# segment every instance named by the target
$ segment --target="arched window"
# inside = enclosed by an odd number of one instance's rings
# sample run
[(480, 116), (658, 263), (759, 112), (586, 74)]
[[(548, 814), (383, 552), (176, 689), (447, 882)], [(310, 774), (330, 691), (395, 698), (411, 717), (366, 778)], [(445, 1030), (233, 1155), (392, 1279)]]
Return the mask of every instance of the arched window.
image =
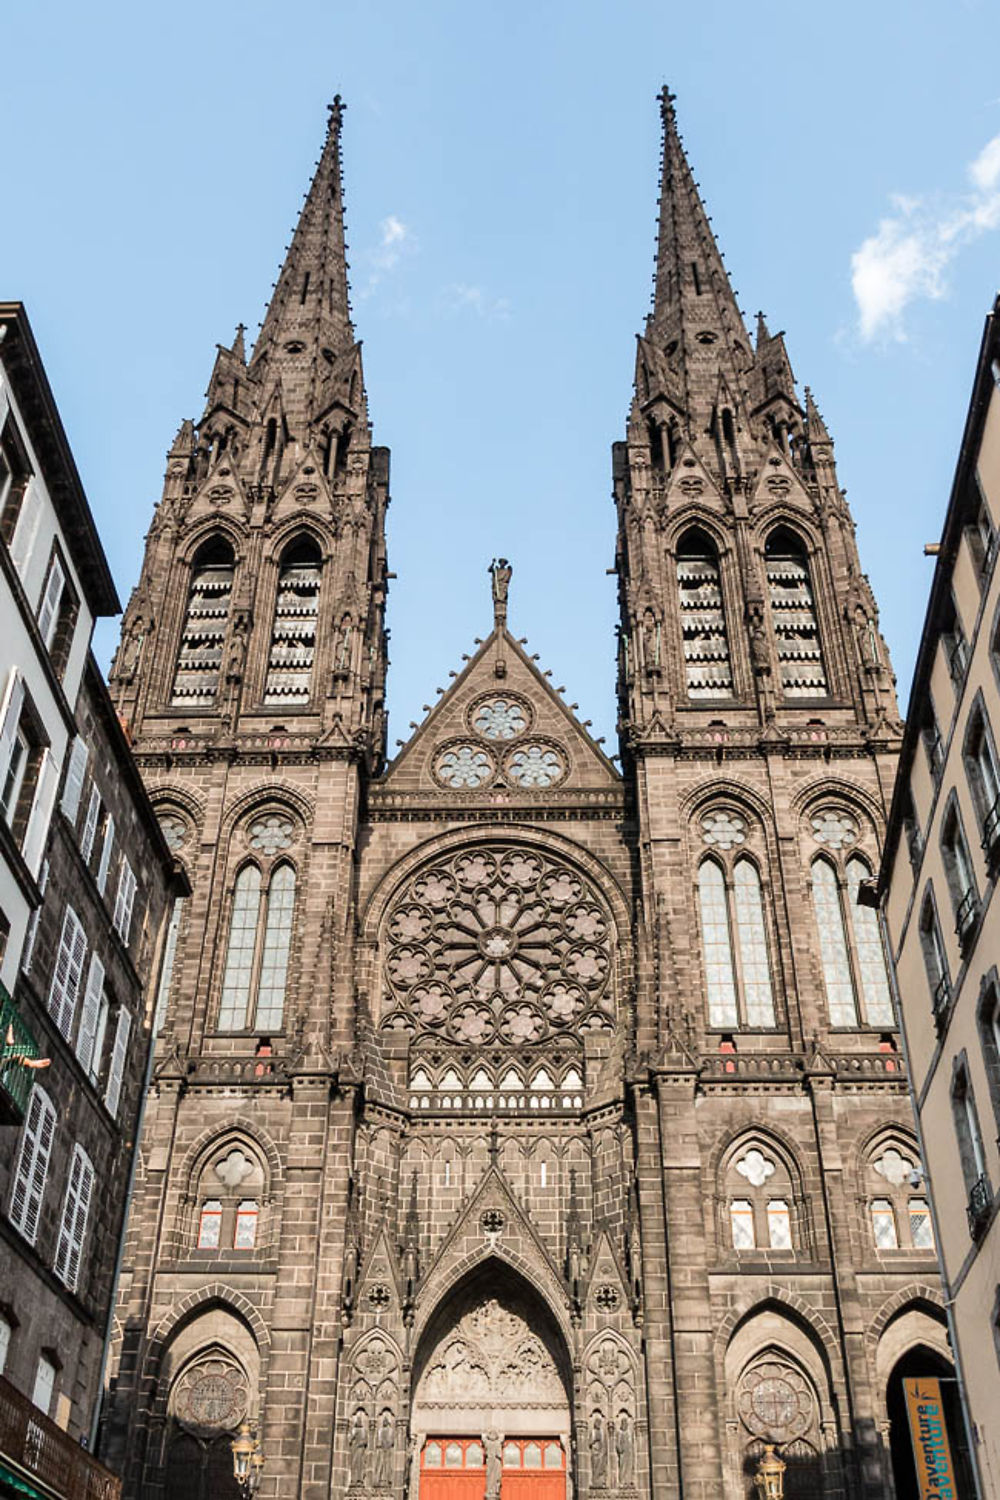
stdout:
[(677, 548), (677, 571), (683, 645), (688, 696), (693, 699), (706, 699), (733, 696), (733, 679), (725, 617), (718, 555), (712, 542), (704, 532), (696, 529), (686, 532)]
[(779, 527), (768, 538), (765, 549), (766, 569), (773, 627), (784, 695), (788, 697), (813, 698), (827, 695), (828, 686), (806, 553), (802, 540), (787, 528)]
[(260, 1247), (260, 1207), (266, 1186), (264, 1169), (255, 1149), (249, 1142), (229, 1137), (203, 1157), (192, 1185), (191, 1198), (196, 1207), (193, 1231), (196, 1247), (201, 1250), (228, 1251), (232, 1249), (249, 1251)]
[(746, 858), (736, 859), (730, 887), (721, 864), (709, 857), (699, 867), (698, 885), (710, 1026), (724, 1028), (772, 1028), (776, 1022), (760, 876), (753, 862)]
[(934, 1250), (934, 1239), (928, 1203), (922, 1192), (923, 1171), (915, 1144), (904, 1137), (889, 1136), (868, 1152), (866, 1167), (866, 1192), (873, 1244), (876, 1250)]
[(173, 705), (186, 708), (210, 708), (214, 706), (218, 693), (224, 644), (231, 604), (235, 563), (232, 548), (222, 537), (211, 538), (200, 548), (194, 560), (172, 696)]
[(830, 1022), (833, 1027), (856, 1027), (860, 1024), (891, 1029), (895, 1023), (877, 919), (872, 909), (857, 905), (859, 886), (872, 875), (867, 863), (857, 855), (847, 860), (844, 878), (825, 857), (817, 857), (812, 864), (812, 894)]
[(281, 1029), (295, 898), (295, 871), (286, 862), (275, 867), (264, 896), (260, 869), (252, 863), (241, 870), (235, 883), (227, 953), (218, 1018), (218, 1029), (226, 1031), (251, 1029), (269, 1031)]
[(287, 548), (281, 560), (264, 698), (266, 704), (284, 706), (307, 703), (310, 695), (318, 616), (321, 561), (317, 547), (311, 539), (302, 538)]
[(796, 1205), (793, 1181), (788, 1165), (768, 1142), (751, 1140), (735, 1147), (728, 1155), (721, 1187), (731, 1247), (738, 1251), (758, 1248), (785, 1251), (794, 1251), (796, 1238), (792, 1223), (801, 1211), (801, 1205)]

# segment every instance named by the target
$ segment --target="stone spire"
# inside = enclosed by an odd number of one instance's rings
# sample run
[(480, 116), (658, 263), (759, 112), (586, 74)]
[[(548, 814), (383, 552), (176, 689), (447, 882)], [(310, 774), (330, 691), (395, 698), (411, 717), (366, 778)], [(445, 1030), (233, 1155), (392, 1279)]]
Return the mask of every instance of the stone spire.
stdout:
[(325, 143), (274, 290), (250, 361), (250, 374), (268, 390), (277, 376), (281, 382), (285, 415), (291, 426), (313, 420), (325, 404), (323, 387), (329, 382), (331, 371), (356, 344), (349, 306), (340, 145), (344, 106), (338, 94), (329, 108), (329, 121)]
[(660, 95), (663, 136), (655, 284), (652, 311), (647, 322), (646, 339), (669, 361), (681, 388), (678, 392), (692, 427), (699, 432), (708, 429), (717, 405), (726, 404), (735, 409), (747, 405), (746, 376), (752, 361), (747, 331), (678, 132), (673, 95), (665, 87)]

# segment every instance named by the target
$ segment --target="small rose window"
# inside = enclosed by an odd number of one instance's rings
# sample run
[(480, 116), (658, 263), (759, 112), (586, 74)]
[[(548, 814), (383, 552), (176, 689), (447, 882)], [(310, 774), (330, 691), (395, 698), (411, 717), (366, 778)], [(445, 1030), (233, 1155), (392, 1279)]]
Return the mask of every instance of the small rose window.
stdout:
[(473, 745), (460, 745), (446, 750), (439, 756), (435, 764), (435, 775), (445, 785), (454, 789), (480, 787), (490, 779), (493, 769), (491, 759), (486, 752)]
[(563, 756), (552, 747), (535, 744), (526, 746), (514, 752), (508, 759), (506, 766), (508, 778), (517, 785), (526, 789), (544, 789), (555, 785), (565, 775), (566, 765)]
[(294, 826), (290, 818), (281, 815), (271, 814), (257, 819), (249, 827), (249, 839), (250, 847), (268, 856), (273, 855), (291, 846), (294, 835)]
[(485, 700), (477, 705), (472, 715), (472, 723), (475, 730), (488, 739), (507, 740), (514, 738), (528, 727), (528, 717), (525, 707), (518, 701), (506, 697), (498, 696)]

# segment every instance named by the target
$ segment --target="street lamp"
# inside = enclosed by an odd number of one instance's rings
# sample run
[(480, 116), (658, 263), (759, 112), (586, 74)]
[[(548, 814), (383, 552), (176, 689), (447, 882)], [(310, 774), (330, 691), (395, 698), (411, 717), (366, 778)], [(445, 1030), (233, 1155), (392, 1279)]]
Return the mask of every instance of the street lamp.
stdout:
[(265, 1460), (258, 1441), (248, 1421), (244, 1420), (231, 1443), (234, 1476), (245, 1498), (256, 1493), (260, 1482), (261, 1473)]
[(763, 1455), (759, 1459), (754, 1481), (760, 1500), (783, 1500), (784, 1475), (787, 1465), (776, 1453), (774, 1444), (766, 1444)]

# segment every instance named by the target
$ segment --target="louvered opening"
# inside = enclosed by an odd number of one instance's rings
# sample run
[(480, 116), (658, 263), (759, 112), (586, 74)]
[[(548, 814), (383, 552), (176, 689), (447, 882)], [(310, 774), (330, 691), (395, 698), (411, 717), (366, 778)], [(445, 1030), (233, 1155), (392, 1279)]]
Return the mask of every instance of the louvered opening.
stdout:
[(195, 561), (174, 683), (172, 702), (178, 707), (212, 708), (217, 699), (223, 651), (233, 589), (234, 565), (232, 554), (223, 542), (215, 541), (203, 548)]
[(320, 559), (310, 544), (301, 544), (286, 554), (280, 569), (274, 622), (270, 647), (264, 701), (270, 705), (306, 704), (310, 696), (317, 627), (321, 570)]
[(710, 540), (699, 531), (686, 535), (678, 548), (677, 568), (683, 644), (688, 696), (694, 699), (728, 697), (733, 693), (732, 669), (726, 628), (719, 563)]
[(772, 618), (784, 696), (809, 698), (826, 695), (828, 688), (808, 567), (795, 539), (785, 532), (778, 532), (767, 544), (766, 563)]

